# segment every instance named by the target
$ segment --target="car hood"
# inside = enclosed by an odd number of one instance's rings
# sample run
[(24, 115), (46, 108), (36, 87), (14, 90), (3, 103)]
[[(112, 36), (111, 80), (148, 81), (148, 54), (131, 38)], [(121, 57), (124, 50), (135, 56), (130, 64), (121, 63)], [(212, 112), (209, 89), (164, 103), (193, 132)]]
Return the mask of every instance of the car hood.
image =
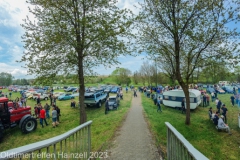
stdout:
[(64, 95), (60, 95), (62, 96), (58, 96), (58, 98), (64, 98), (66, 96)]
[(108, 102), (108, 103), (110, 106), (115, 104), (115, 102)]

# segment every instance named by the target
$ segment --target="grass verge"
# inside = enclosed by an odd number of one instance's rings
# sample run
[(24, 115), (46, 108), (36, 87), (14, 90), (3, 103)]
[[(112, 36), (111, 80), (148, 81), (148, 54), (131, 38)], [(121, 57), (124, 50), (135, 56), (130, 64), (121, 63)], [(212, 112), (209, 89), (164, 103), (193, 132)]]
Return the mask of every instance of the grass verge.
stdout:
[[(19, 128), (17, 127), (10, 129), (6, 129), (3, 141), (0, 145), (0, 152), (3, 151), (22, 146), (28, 144), (47, 139), (62, 134), (75, 127), (79, 125), (79, 109), (75, 108), (71, 108), (70, 105), (71, 100), (61, 101), (57, 100), (57, 104), (61, 110), (60, 125), (56, 128), (52, 128), (51, 125), (42, 128), (40, 125), (38, 119), (38, 125), (37, 129), (33, 132), (28, 134), (22, 134)], [(130, 108), (132, 96), (130, 96), (131, 92), (127, 93), (124, 93), (124, 100), (120, 100), (120, 105), (118, 110), (110, 111), (106, 116), (105, 113), (104, 103), (101, 108), (86, 108), (87, 115), (87, 119), (93, 121), (91, 129), (92, 147), (92, 152), (96, 151), (103, 150), (109, 146), (110, 142), (113, 137), (115, 132), (121, 125), (124, 118), (129, 108)], [(32, 111), (33, 113), (33, 108), (36, 102), (32, 100), (28, 100), (27, 105), (32, 107)], [(13, 93), (12, 98), (20, 97), (20, 93)], [(45, 101), (41, 101), (42, 105), (45, 105), (46, 102), (50, 103), (49, 99), (48, 101), (43, 100)], [(51, 119), (46, 121), (51, 124)], [(3, 92), (8, 92), (7, 90), (3, 90)], [(76, 98), (75, 101), (79, 101)]]
[(149, 122), (151, 130), (155, 137), (158, 148), (161, 148), (161, 152), (163, 152), (166, 159), (167, 133), (167, 129), (164, 122), (168, 122), (176, 128), (193, 146), (210, 159), (215, 160), (226, 160), (224, 159), (239, 160), (240, 158), (240, 130), (238, 126), (238, 116), (239, 108), (230, 106), (230, 94), (226, 94), (218, 95), (219, 99), (221, 99), (228, 109), (228, 123), (230, 127), (233, 134), (231, 136), (224, 132), (218, 132), (215, 128), (214, 124), (209, 120), (208, 112), (210, 105), (215, 112), (216, 108), (214, 102), (211, 102), (209, 107), (199, 107), (191, 112), (191, 123), (189, 126), (185, 125), (185, 114), (182, 114), (180, 110), (178, 110), (168, 107), (162, 106), (163, 113), (157, 112), (157, 106), (153, 103), (152, 99), (146, 97), (142, 93), (142, 103), (146, 117)]

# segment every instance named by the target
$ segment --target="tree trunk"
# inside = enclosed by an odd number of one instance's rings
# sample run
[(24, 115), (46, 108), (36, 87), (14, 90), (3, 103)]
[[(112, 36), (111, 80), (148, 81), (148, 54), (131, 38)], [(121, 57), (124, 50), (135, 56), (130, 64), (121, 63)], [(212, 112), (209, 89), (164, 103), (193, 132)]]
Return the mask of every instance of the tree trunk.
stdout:
[(186, 117), (185, 124), (190, 125), (190, 99), (188, 85), (187, 84), (189, 83), (182, 85), (182, 88), (185, 95), (185, 99), (186, 109)]
[(85, 91), (84, 79), (83, 66), (83, 62), (81, 58), (80, 59), (78, 63), (79, 63), (78, 75), (79, 79), (79, 90), (80, 90), (79, 94), (80, 110), (80, 124), (82, 124), (86, 122), (87, 120), (87, 115), (85, 109), (84, 99), (85, 99), (84, 95)]

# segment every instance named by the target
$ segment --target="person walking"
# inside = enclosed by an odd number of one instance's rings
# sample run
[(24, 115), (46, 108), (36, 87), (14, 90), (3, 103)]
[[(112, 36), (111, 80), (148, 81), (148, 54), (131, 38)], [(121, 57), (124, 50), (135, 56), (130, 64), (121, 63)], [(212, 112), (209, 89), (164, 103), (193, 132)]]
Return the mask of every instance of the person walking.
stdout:
[(107, 99), (105, 103), (105, 114), (107, 114), (109, 109), (109, 104), (108, 103), (109, 99)]
[(158, 97), (157, 104), (158, 107), (157, 112), (159, 111), (162, 112), (161, 107), (161, 101), (160, 97)]
[(220, 114), (220, 111), (222, 104), (221, 100), (219, 100), (217, 105), (217, 109)]
[(203, 107), (206, 107), (207, 105), (207, 98), (205, 93), (204, 92), (203, 99)]
[(40, 124), (42, 125), (42, 129), (44, 127), (43, 122), (44, 121), (47, 127), (47, 124), (48, 126), (46, 119), (46, 114), (45, 109), (42, 108), (40, 112)]
[(234, 106), (235, 96), (233, 94), (230, 98), (230, 99), (232, 106), (233, 108)]
[(136, 94), (137, 90), (135, 88), (134, 91), (134, 97), (137, 97), (137, 92)]
[(213, 103), (214, 101), (215, 95), (212, 91), (211, 95), (211, 99)]
[(44, 107), (44, 108), (46, 112), (46, 118), (48, 118), (49, 120), (50, 116), (49, 114), (50, 108), (50, 104), (49, 106), (47, 102)]
[(224, 122), (227, 123), (227, 114), (228, 110), (225, 105), (224, 103), (221, 109), (222, 110), (222, 114), (224, 117)]
[(183, 99), (181, 103), (182, 109), (182, 114), (185, 113), (185, 99)]
[(60, 112), (60, 108), (58, 106), (54, 107), (56, 108), (57, 114), (57, 123), (60, 123), (60, 116), (61, 116)]
[(55, 107), (53, 107), (52, 114), (52, 125), (54, 129), (58, 124), (57, 123), (57, 112)]

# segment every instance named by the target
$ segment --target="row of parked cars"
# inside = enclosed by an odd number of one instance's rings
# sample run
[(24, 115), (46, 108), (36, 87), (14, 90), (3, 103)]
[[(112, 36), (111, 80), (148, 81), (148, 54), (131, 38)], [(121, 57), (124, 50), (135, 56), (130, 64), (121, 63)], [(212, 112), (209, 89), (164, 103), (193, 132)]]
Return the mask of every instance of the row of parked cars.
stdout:
[[(209, 93), (213, 93), (211, 92), (221, 94), (229, 93), (232, 94), (234, 93), (234, 88), (233, 90), (234, 86), (224, 86), (220, 87), (208, 86), (209, 87), (205, 90)], [(236, 87), (235, 88), (236, 90)]]

